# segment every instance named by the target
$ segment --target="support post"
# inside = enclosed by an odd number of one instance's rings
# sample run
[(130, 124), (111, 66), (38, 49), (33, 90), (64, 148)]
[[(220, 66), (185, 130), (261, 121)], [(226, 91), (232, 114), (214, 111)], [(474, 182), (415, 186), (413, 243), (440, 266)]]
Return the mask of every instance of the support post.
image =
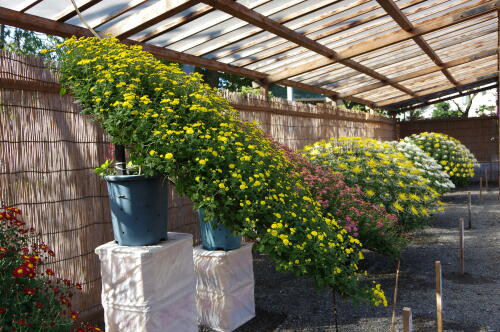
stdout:
[(405, 307), (403, 309), (403, 332), (413, 332), (412, 317), (412, 315), (411, 308)]
[(472, 209), (471, 204), (471, 193), (469, 190), (468, 195), (468, 229), (472, 229)]
[(127, 173), (126, 168), (126, 164), (125, 149), (123, 145), (115, 145), (114, 148), (114, 155), (116, 163), (117, 168), (116, 170), (118, 175), (126, 175)]
[(488, 183), (488, 169), (485, 169), (485, 189), (487, 192), (489, 188)]
[(462, 276), (464, 273), (464, 219), (460, 217), (459, 222), (459, 271)]
[(440, 260), (435, 262), (436, 284), (436, 303), (437, 325), (437, 332), (443, 332), (442, 310), (442, 279), (441, 264)]

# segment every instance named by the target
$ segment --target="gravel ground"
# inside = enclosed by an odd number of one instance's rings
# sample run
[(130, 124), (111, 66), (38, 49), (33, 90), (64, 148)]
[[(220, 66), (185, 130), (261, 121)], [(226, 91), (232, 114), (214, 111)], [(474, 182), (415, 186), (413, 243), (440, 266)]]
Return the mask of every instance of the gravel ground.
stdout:
[[(473, 207), (472, 230), (465, 230), (465, 276), (458, 275), (458, 237), (457, 220), (463, 216), (467, 222), (467, 191), (456, 191), (445, 196), (446, 211), (434, 217), (433, 226), (416, 233), (411, 244), (402, 254), (397, 306), (397, 329), (402, 330), (401, 315), (403, 306), (412, 308), (414, 328), (416, 332), (436, 331), (435, 312), (435, 281), (434, 262), (440, 259), (443, 269), (443, 308), (444, 330), (450, 332), (500, 332), (500, 221), (500, 203), (497, 190), (483, 194), (483, 202), (479, 201), (478, 187), (471, 187)], [(272, 263), (266, 256), (257, 254), (254, 258), (256, 317), (235, 331), (241, 332), (272, 331), (335, 331), (332, 307), (333, 301), (331, 292), (316, 290), (308, 279), (276, 272)], [(386, 332), (390, 329), (396, 262), (374, 253), (366, 253), (365, 265), (371, 275), (382, 284), (390, 303), (388, 307), (353, 306), (348, 299), (337, 298), (339, 331), (346, 332), (357, 331)], [(212, 330), (202, 326), (199, 331), (207, 332)]]

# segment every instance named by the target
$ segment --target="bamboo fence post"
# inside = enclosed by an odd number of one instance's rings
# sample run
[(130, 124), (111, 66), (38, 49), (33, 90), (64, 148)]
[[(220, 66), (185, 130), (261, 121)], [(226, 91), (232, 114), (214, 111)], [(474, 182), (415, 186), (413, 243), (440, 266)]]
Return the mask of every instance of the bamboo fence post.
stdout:
[(412, 315), (411, 308), (405, 307), (403, 309), (403, 332), (413, 332), (412, 317)]
[(459, 221), (459, 270), (461, 275), (465, 274), (464, 273), (464, 222), (463, 218), (460, 218)]
[(472, 206), (471, 199), (471, 193), (469, 190), (468, 195), (468, 229), (472, 229), (472, 209), (471, 204)]
[(436, 303), (437, 325), (437, 332), (443, 332), (442, 310), (442, 277), (441, 264), (440, 260), (435, 262), (436, 284)]

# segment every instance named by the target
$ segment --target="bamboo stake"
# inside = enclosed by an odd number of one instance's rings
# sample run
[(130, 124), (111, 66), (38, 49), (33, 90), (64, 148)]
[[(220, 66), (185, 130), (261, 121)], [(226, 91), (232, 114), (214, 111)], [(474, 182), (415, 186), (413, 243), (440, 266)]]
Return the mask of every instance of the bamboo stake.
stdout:
[(489, 188), (488, 183), (488, 169), (485, 169), (485, 188), (487, 192)]
[(440, 260), (435, 262), (436, 284), (436, 302), (437, 324), (437, 332), (443, 332), (442, 310), (442, 277), (441, 264)]
[(411, 308), (405, 307), (403, 309), (403, 332), (413, 332), (412, 317), (412, 315)]
[(392, 318), (391, 323), (391, 332), (396, 332), (395, 324), (396, 320), (396, 314), (397, 300), (398, 284), (399, 280), (400, 264), (400, 259), (398, 259), (397, 265), (396, 276), (394, 293), (393, 298)]
[(460, 218), (459, 221), (459, 262), (460, 274), (464, 275), (464, 222), (463, 218)]
[(482, 197), (483, 183), (483, 179), (484, 178), (480, 177), (480, 201), (482, 204)]
[(472, 218), (471, 197), (471, 193), (469, 190), (468, 195), (468, 229), (472, 229)]

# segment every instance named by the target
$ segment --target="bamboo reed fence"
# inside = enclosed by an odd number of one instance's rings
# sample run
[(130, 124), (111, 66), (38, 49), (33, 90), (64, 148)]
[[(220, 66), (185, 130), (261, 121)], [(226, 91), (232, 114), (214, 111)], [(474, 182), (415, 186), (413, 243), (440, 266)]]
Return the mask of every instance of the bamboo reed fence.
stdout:
[[(57, 256), (47, 264), (64, 278), (82, 283), (83, 291), (75, 300), (75, 308), (81, 311), (81, 317), (89, 317), (102, 311), (100, 296), (101, 288), (99, 262), (94, 252), (95, 247), (112, 239), (111, 223), (105, 183), (90, 171), (112, 156), (111, 146), (101, 129), (81, 112), (71, 95), (60, 96), (57, 76), (38, 57), (17, 55), (0, 51), (0, 199), (23, 210), (26, 221), (40, 232), (40, 237), (55, 250)], [(309, 143), (332, 136), (365, 136), (385, 140), (395, 138), (395, 127), (393, 121), (377, 115), (346, 111), (327, 106), (314, 106), (275, 99), (267, 101), (258, 96), (242, 96), (236, 93), (222, 92), (240, 110), (242, 119), (259, 121), (266, 132), (281, 142), (295, 148), (300, 148)], [(190, 200), (176, 196), (172, 186), (169, 190), (169, 231), (192, 233), (196, 244), (199, 240), (197, 220)]]

